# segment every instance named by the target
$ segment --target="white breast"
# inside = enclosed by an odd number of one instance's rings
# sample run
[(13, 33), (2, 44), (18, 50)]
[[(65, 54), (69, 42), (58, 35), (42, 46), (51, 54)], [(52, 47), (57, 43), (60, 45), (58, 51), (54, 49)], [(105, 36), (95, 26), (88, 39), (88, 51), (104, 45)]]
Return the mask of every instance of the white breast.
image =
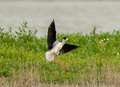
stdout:
[(45, 53), (45, 57), (47, 61), (53, 61), (57, 56), (58, 54), (59, 56), (60, 51), (65, 43), (64, 40), (63, 42), (59, 42), (55, 44), (53, 48)]
[(53, 61), (56, 56), (52, 51), (48, 51), (45, 53), (45, 57), (47, 61)]

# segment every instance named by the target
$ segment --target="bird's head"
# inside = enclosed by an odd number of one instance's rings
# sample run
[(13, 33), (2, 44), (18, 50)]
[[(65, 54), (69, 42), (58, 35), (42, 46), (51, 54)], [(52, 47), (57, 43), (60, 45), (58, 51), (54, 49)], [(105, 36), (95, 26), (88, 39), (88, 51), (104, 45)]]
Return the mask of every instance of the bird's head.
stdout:
[(67, 37), (63, 37), (63, 41), (68, 41), (68, 38)]

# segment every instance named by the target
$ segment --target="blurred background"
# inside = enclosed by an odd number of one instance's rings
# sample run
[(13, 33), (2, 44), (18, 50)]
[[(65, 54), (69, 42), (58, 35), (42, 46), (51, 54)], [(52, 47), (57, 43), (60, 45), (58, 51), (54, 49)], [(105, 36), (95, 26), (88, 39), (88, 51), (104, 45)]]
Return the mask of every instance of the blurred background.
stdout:
[(33, 29), (37, 29), (39, 33), (38, 34), (39, 36), (43, 36), (46, 35), (47, 29), (51, 21), (54, 19), (56, 23), (57, 31), (61, 33), (70, 33), (77, 32), (84, 33), (88, 33), (92, 30), (95, 25), (97, 29), (97, 32), (109, 32), (114, 30), (112, 29), (120, 29), (120, 2), (117, 0), (0, 0), (0, 25), (3, 26), (17, 26), (22, 23), (26, 21), (28, 22), (29, 26)]

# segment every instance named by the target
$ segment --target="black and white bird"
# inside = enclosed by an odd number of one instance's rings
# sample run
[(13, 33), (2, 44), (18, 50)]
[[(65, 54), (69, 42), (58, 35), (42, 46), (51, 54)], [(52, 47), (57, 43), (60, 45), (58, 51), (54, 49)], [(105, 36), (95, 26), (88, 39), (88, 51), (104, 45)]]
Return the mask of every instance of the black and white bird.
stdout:
[(56, 39), (56, 31), (55, 24), (54, 19), (48, 28), (47, 42), (48, 46), (48, 50), (45, 54), (45, 57), (47, 61), (53, 61), (61, 52), (64, 53), (68, 52), (74, 49), (78, 48), (78, 46), (70, 44), (68, 44), (66, 43), (68, 39), (69, 38), (64, 37), (62, 41), (61, 42), (57, 40)]

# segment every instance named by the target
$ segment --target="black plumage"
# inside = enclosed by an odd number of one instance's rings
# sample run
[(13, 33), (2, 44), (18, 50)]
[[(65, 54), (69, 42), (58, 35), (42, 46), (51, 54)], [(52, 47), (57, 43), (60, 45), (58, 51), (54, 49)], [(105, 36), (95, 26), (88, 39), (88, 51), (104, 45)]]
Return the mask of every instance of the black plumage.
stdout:
[[(48, 28), (48, 33), (47, 40), (48, 46), (48, 50), (51, 50), (53, 47), (53, 45), (56, 40), (56, 31), (54, 19)], [(65, 53), (77, 48), (79, 47), (76, 45), (65, 43), (60, 51), (62, 51), (62, 53)], [(67, 38), (62, 38), (65, 39)]]
[(56, 40), (56, 33), (55, 24), (54, 19), (48, 28), (48, 36), (47, 37), (48, 49), (49, 50), (53, 48), (53, 44)]
[(61, 53), (66, 53), (74, 49), (78, 48), (78, 46), (76, 45), (68, 44), (64, 44), (64, 45), (61, 50), (63, 52)]

